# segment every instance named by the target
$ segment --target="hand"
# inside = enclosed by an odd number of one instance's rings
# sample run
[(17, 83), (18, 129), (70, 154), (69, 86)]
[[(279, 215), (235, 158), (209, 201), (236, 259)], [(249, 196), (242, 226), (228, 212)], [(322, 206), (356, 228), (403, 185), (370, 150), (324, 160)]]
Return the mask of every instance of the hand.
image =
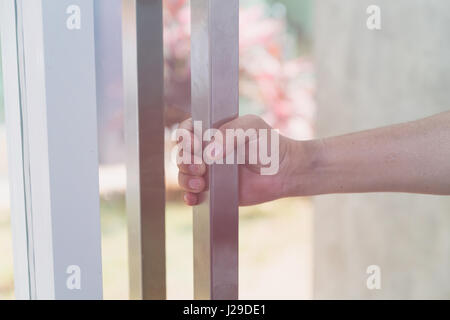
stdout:
[[(300, 147), (299, 142), (295, 141), (283, 136), (279, 135), (279, 168), (278, 173), (271, 175), (261, 175), (261, 169), (265, 167), (261, 163), (259, 157), (256, 164), (249, 163), (248, 155), (250, 140), (245, 139), (246, 157), (245, 164), (239, 166), (239, 198), (241, 206), (253, 205), (277, 199), (289, 195), (289, 188), (292, 183), (286, 183), (290, 180), (289, 178), (296, 169), (294, 164), (291, 159)], [(193, 206), (198, 204), (198, 194), (204, 191), (206, 186), (205, 175), (207, 166), (203, 160), (201, 164), (179, 164), (179, 186), (185, 190), (184, 200), (186, 204)], [(257, 133), (261, 129), (267, 129), (269, 133), (272, 128), (263, 120), (259, 117), (251, 115), (247, 115), (236, 119), (221, 126), (219, 129), (225, 138), (225, 130), (230, 129), (242, 129), (245, 131), (249, 129), (256, 129)], [(180, 129), (185, 129), (191, 132), (191, 141), (196, 138), (193, 134), (193, 124), (191, 118), (180, 124)], [(232, 142), (236, 150), (238, 144), (237, 140)], [(222, 150), (226, 150), (226, 143), (225, 141)], [(193, 154), (193, 145), (190, 149)], [(297, 158), (297, 162), (302, 159)]]

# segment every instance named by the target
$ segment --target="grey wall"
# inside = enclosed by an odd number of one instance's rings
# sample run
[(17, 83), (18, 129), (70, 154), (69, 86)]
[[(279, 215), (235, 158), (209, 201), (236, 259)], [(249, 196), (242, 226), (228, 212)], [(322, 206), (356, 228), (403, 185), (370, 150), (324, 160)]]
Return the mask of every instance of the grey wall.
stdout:
[[(318, 83), (318, 136), (328, 136), (416, 119), (450, 109), (450, 0), (370, 0), (316, 0), (315, 46)], [(315, 283), (314, 292), (315, 298), (450, 298), (450, 197), (445, 197), (399, 194), (368, 194), (364, 195), (337, 195), (316, 197), (315, 232)], [(366, 9), (371, 3), (381, 6), (382, 28), (379, 32), (366, 29)], [(366, 267), (373, 264), (380, 265), (382, 273), (382, 290), (368, 290), (366, 286)]]

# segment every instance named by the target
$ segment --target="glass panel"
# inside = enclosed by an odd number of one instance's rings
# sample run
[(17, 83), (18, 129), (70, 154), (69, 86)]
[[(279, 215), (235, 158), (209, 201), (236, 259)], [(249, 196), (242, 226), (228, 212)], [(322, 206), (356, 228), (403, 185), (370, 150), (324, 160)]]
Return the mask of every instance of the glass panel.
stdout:
[(102, 228), (102, 254), (104, 299), (129, 299), (127, 237), (125, 205), (126, 170), (124, 162), (126, 152), (124, 143), (123, 116), (122, 43), (122, 0), (95, 0), (95, 27), (97, 64), (96, 68), (97, 78), (97, 94), (99, 149), (100, 205)]
[[(120, 87), (122, 81), (118, 74), (119, 47), (117, 7), (120, 0), (101, 0), (97, 2), (97, 65), (99, 113), (100, 166), (103, 237), (104, 286), (106, 298), (126, 298), (127, 262), (127, 249), (121, 241), (126, 238), (125, 197), (125, 165), (124, 114)], [(240, 209), (240, 297), (254, 297), (271, 298), (275, 297), (308, 298), (311, 292), (311, 205), (309, 200), (290, 199), (271, 204)], [(270, 97), (258, 93), (258, 87), (265, 85), (258, 82), (258, 76), (252, 73), (252, 63), (269, 66), (273, 61), (270, 55), (276, 43), (278, 50), (286, 55), (275, 56), (284, 66), (293, 66), (294, 70), (289, 80), (279, 84), (280, 96), (285, 93), (284, 89), (297, 85), (303, 89), (299, 92), (289, 91), (291, 99), (302, 105), (281, 128), (283, 132), (298, 138), (311, 138), (312, 116), (314, 109), (312, 102), (312, 69), (308, 55), (310, 44), (298, 40), (296, 36), (299, 31), (288, 33), (291, 25), (306, 24), (306, 28), (310, 28), (311, 11), (303, 12), (301, 22), (287, 20), (285, 6), (264, 1), (241, 1), (241, 16), (243, 21), (250, 18), (249, 23), (241, 23), (241, 85), (240, 100), (241, 114), (254, 113), (262, 115), (272, 124), (283, 123), (283, 118), (279, 117)], [(190, 208), (182, 203), (182, 194), (177, 181), (177, 169), (171, 158), (172, 149), (171, 132), (179, 122), (190, 116), (190, 12), (189, 1), (164, 1), (164, 32), (166, 133), (166, 206), (167, 298), (172, 299), (189, 299), (193, 297), (192, 217)], [(267, 30), (268, 34), (260, 34), (253, 31), (281, 25), (278, 31)], [(263, 235), (262, 230), (268, 230), (281, 236), (273, 240)], [(286, 216), (270, 215), (271, 211), (284, 211)], [(284, 278), (283, 267), (292, 271), (289, 278)], [(273, 41), (268, 41), (268, 35), (273, 36)], [(271, 240), (278, 244), (272, 246)], [(277, 246), (285, 249), (279, 251)]]
[(2, 259), (0, 265), (0, 300), (8, 299), (12, 299), (14, 295), (13, 266), (13, 255), (10, 212), (10, 201), (9, 194), (8, 175), (6, 145), (6, 134), (4, 108), (3, 89), (3, 84), (1, 48), (1, 43), (0, 45), (0, 252), (2, 252)]

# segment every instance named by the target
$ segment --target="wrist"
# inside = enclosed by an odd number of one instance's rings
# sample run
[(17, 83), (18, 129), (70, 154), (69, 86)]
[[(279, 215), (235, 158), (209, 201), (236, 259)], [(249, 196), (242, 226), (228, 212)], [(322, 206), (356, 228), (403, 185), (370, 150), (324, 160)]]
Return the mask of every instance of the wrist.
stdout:
[(285, 177), (284, 191), (283, 192), (285, 197), (306, 196), (316, 195), (321, 193), (320, 188), (322, 184), (321, 179), (321, 168), (325, 162), (325, 148), (322, 140), (296, 141), (291, 140), (288, 153), (288, 162)]

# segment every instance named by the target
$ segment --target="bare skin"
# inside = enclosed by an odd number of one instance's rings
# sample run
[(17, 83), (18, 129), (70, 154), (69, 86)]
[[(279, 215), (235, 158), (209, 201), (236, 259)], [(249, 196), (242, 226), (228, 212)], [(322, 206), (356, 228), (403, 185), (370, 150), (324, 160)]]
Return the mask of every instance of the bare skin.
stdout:
[[(450, 112), (445, 112), (431, 117), (411, 122), (329, 138), (306, 141), (297, 141), (280, 136), (280, 170), (275, 176), (260, 176), (258, 165), (241, 164), (239, 170), (240, 206), (253, 205), (286, 197), (307, 196), (337, 193), (391, 192), (417, 193), (441, 195), (450, 195)], [(204, 176), (207, 169), (205, 163), (200, 165), (179, 165), (179, 183), (185, 192), (184, 200), (187, 205), (193, 206), (198, 204), (198, 194), (204, 191), (206, 185)], [(244, 116), (221, 126), (220, 131), (231, 128), (254, 129), (271, 128), (268, 124), (256, 116)], [(179, 126), (192, 131), (192, 123), (189, 118)]]

